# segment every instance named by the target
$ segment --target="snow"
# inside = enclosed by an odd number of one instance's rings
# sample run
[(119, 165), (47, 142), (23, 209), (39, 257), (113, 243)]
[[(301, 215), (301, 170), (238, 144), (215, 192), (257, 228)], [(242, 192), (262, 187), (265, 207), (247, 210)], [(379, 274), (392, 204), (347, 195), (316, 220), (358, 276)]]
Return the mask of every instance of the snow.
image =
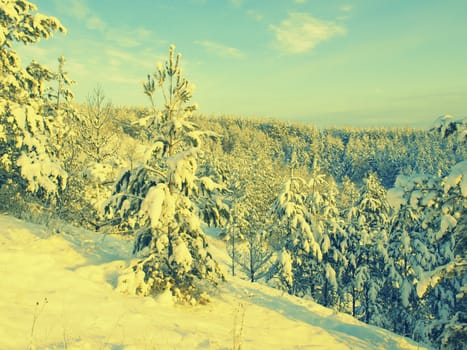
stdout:
[(176, 303), (175, 302), (174, 298), (171, 293), (169, 289), (166, 289), (165, 291), (155, 297), (154, 299), (159, 305), (172, 306)]
[(440, 273), (440, 271), (445, 267), (443, 266), (442, 266), (433, 271), (430, 271), (424, 272), (420, 275), (420, 279), (417, 284), (416, 289), (418, 297), (421, 298), (426, 292), (430, 286), (433, 287), (441, 280)]
[(402, 304), (406, 309), (409, 305), (409, 301), (410, 293), (412, 289), (412, 287), (410, 283), (407, 279), (404, 279), (401, 289), (401, 296)]
[(446, 214), (441, 216), (440, 229), (436, 237), (439, 240), (444, 236), (449, 229), (454, 228), (457, 224), (457, 222), (455, 218), (448, 214)]
[(59, 178), (61, 181), (61, 186), (63, 190), (66, 184), (67, 174), (58, 164), (48, 157), (43, 155), (42, 156), (32, 152), (28, 153), (23, 152), (17, 161), (17, 165), (21, 168), (21, 174), (28, 182), (28, 189), (32, 192), (38, 191), (39, 187), (43, 187), (48, 193), (55, 193), (58, 189)]
[(103, 183), (110, 180), (111, 179), (111, 175), (114, 171), (113, 167), (109, 164), (93, 162), (86, 167), (84, 171), (84, 175), (92, 182)]
[(1, 7), (0, 9), (5, 16), (15, 20), (19, 19), (18, 18), (18, 12), (12, 2), (5, 2), (7, 3), (2, 2)]
[(431, 130), (435, 130), (439, 132), (443, 137), (447, 137), (453, 133), (457, 134), (457, 138), (459, 142), (465, 142), (467, 134), (467, 117), (455, 117), (451, 115), (446, 114), (446, 115), (441, 116), (435, 121)]
[(459, 185), (461, 192), (463, 197), (467, 197), (467, 159), (457, 164), (452, 168), (451, 173), (447, 177), (445, 181), (445, 187), (444, 189), (445, 193), (448, 193), (450, 189), (455, 187)]
[[(8, 216), (0, 215), (0, 272), (2, 277), (0, 295), (0, 349), (118, 349), (122, 350), (153, 349), (232, 349), (233, 338), (244, 349), (424, 349), (412, 341), (376, 327), (366, 325), (345, 314), (341, 314), (310, 301), (294, 297), (266, 286), (227, 276), (229, 280), (221, 285), (209, 304), (195, 307), (174, 304), (170, 294), (165, 292), (155, 298), (126, 295), (115, 289), (120, 274), (132, 263), (132, 242), (118, 237), (106, 236), (66, 226), (61, 227), (58, 234), (52, 234), (44, 227), (26, 223)], [(223, 242), (209, 237), (212, 253), (222, 265), (229, 262)]]
[(421, 199), (423, 198), (423, 194), (421, 191), (417, 190), (416, 190), (414, 191), (413, 191), (410, 197), (410, 206), (414, 209), (418, 209), (419, 204), (420, 200)]
[(279, 260), (279, 263), (281, 271), (281, 276), (288, 285), (292, 285), (294, 283), (293, 282), (292, 260), (289, 252), (284, 249), (281, 253)]
[(24, 130), (26, 126), (26, 112), (24, 108), (19, 106), (18, 107), (13, 109), (11, 112), (11, 113), (15, 119), (17, 125), (19, 129)]
[(196, 174), (196, 165), (195, 158), (201, 154), (200, 149), (192, 148), (185, 151), (176, 154), (168, 158), (167, 163), (169, 170), (170, 175), (173, 181), (177, 188), (182, 188), (185, 183), (189, 190), (194, 187), (193, 184), (196, 179), (195, 172)]
[(142, 270), (140, 265), (136, 265), (136, 271), (129, 269), (126, 273), (122, 273), (118, 278), (117, 283), (116, 290), (124, 294), (134, 296), (140, 294), (147, 295), (149, 290), (150, 290), (152, 281), (145, 281), (145, 275)]
[(211, 178), (207, 177), (202, 177), (201, 176), (200, 181), (203, 187), (208, 192), (213, 192), (218, 189), (223, 189), (223, 186), (213, 181)]
[(171, 257), (176, 264), (183, 268), (184, 271), (189, 271), (193, 261), (193, 257), (192, 257), (188, 248), (185, 243), (182, 239), (178, 239), (175, 243), (173, 249), (173, 256)]
[(141, 205), (141, 211), (149, 216), (151, 223), (151, 227), (154, 228), (159, 227), (160, 223), (160, 216), (161, 218), (163, 204), (167, 194), (168, 196), (167, 186), (164, 184), (157, 184), (159, 185), (150, 188), (146, 196)]
[(326, 278), (334, 290), (338, 290), (338, 286), (336, 278), (336, 273), (335, 271), (330, 264), (326, 264), (325, 267), (325, 274)]
[(439, 117), (434, 121), (433, 126), (435, 128), (440, 128), (447, 124), (451, 123), (456, 120), (455, 117), (449, 114), (446, 114)]
[(331, 242), (328, 235), (326, 235), (323, 237), (323, 241), (321, 247), (322, 253), (327, 253), (329, 250), (331, 246)]
[(436, 200), (437, 194), (435, 191), (430, 191), (432, 192), (428, 192), (423, 198), (421, 202), (421, 205), (428, 207), (432, 207), (436, 204)]

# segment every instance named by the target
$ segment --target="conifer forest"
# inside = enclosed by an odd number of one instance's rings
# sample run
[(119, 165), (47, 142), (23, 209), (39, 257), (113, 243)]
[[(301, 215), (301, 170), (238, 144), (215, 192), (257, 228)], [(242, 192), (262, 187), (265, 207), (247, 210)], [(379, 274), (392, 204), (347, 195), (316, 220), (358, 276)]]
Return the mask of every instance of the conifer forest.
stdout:
[[(67, 57), (56, 57), (56, 66), (49, 68), (37, 61), (24, 62), (17, 51), (18, 45), (32, 46), (40, 40), (52, 40), (66, 30), (58, 19), (41, 14), (34, 4), (24, 0), (0, 0), (0, 213), (43, 226), (58, 236), (64, 224), (91, 231), (103, 237), (115, 237), (132, 243), (132, 262), (116, 277), (116, 290), (127, 295), (152, 298), (165, 293), (185, 307), (207, 307), (220, 288), (236, 276), (249, 283), (268, 286), (288, 295), (302, 298), (434, 348), (463, 349), (467, 342), (466, 257), (467, 219), (467, 118), (448, 115), (432, 118), (432, 128), (388, 127), (316, 127), (309, 124), (272, 119), (222, 115), (205, 115), (197, 105), (192, 82), (185, 77), (184, 61), (175, 45), (168, 46), (164, 59), (142, 78), (141, 93), (148, 100), (144, 106), (116, 106), (98, 84), (83, 103), (74, 100), (74, 88), (80, 79), (67, 73)], [(226, 257), (222, 264), (211, 251), (211, 240), (221, 241)]]

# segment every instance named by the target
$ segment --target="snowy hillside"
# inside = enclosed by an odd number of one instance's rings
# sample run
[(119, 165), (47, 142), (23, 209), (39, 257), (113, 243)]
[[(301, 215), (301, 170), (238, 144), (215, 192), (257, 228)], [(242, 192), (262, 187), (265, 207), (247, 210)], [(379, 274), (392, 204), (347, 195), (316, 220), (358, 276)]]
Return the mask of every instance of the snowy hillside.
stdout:
[[(185, 307), (173, 304), (169, 296), (161, 296), (157, 299), (125, 296), (115, 290), (116, 280), (120, 270), (129, 265), (132, 242), (66, 227), (60, 234), (53, 234), (43, 227), (26, 223), (5, 215), (0, 215), (0, 271), (2, 275), (0, 293), (0, 349), (8, 350), (33, 348), (40, 349), (217, 349), (264, 349), (422, 349), (413, 342), (384, 330), (364, 324), (347, 315), (337, 313), (310, 301), (290, 296), (264, 286), (229, 278), (207, 306)], [(212, 240), (211, 245), (218, 261), (227, 261), (221, 241)]]

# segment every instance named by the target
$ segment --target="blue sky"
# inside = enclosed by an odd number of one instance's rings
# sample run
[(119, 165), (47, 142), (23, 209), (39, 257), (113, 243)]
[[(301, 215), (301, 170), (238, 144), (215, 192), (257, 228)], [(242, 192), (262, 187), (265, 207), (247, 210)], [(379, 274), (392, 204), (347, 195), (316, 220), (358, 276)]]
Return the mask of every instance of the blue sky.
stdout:
[(196, 86), (193, 101), (199, 104), (201, 113), (264, 117), (307, 122), (322, 126), (427, 126), (438, 116), (446, 113), (461, 117), (467, 114), (467, 0), (457, 0), (228, 0), (32, 0), (42, 13), (59, 18), (68, 31), (68, 35), (57, 34), (54, 38), (19, 50), (24, 61), (34, 58), (51, 67), (56, 67), (56, 57), (65, 54), (69, 75), (79, 83), (74, 89), (78, 101), (83, 101), (98, 83), (115, 105), (148, 105), (141, 83), (167, 55), (169, 45), (174, 44), (183, 57), (183, 73)]

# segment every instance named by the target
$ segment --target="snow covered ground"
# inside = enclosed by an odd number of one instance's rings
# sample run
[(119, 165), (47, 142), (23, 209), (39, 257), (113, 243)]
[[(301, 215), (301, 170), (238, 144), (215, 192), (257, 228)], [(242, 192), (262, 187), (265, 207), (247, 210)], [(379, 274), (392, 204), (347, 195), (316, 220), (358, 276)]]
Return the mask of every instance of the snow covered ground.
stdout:
[[(259, 284), (254, 284), (235, 278), (229, 278), (209, 305), (192, 307), (174, 305), (167, 294), (157, 298), (126, 296), (115, 290), (116, 281), (120, 271), (130, 263), (132, 242), (71, 228), (64, 228), (60, 234), (54, 234), (43, 227), (23, 222), (0, 214), (0, 350), (29, 349), (80, 349), (89, 350), (110, 349), (114, 350), (159, 349), (240, 349), (285, 349), (424, 349), (411, 341), (381, 329), (363, 324), (344, 314), (337, 313), (308, 300), (299, 299)], [(222, 242), (213, 239), (211, 243), (214, 255), (221, 261), (228, 262)]]

